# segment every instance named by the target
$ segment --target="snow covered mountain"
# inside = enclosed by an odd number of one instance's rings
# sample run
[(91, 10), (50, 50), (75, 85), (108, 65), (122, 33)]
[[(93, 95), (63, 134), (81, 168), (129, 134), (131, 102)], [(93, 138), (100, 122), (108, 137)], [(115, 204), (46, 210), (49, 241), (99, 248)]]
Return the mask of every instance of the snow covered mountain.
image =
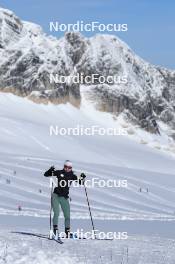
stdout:
[(55, 103), (64, 103), (68, 101), (79, 107), (81, 102), (80, 84), (66, 83), (62, 84), (50, 83), (50, 73), (57, 74), (60, 76), (73, 76), (79, 73), (85, 77), (94, 74), (101, 76), (112, 76), (118, 78), (124, 76), (127, 78), (127, 82), (121, 83), (110, 83), (101, 84), (97, 81), (92, 85), (88, 85), (89, 90), (88, 97), (96, 106), (100, 110), (114, 113), (117, 117), (121, 112), (126, 120), (153, 133), (159, 133), (159, 122), (162, 122), (168, 126), (167, 134), (174, 138), (175, 134), (175, 71), (171, 71), (163, 68), (154, 66), (138, 57), (125, 43), (115, 36), (107, 35), (97, 35), (88, 39), (77, 33), (70, 32), (66, 33), (64, 37), (57, 39), (51, 36), (47, 36), (38, 25), (31, 23), (22, 21), (10, 11), (0, 8), (0, 15), (0, 91), (9, 92), (22, 96), (26, 96), (36, 102), (44, 102), (51, 101)]

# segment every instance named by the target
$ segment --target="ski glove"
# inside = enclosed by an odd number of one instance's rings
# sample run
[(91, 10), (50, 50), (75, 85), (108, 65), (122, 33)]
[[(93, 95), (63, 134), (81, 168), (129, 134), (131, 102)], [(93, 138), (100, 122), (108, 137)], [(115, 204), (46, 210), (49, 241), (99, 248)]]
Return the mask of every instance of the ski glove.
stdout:
[(50, 166), (50, 169), (44, 173), (44, 176), (47, 177), (51, 177), (53, 172), (55, 171), (55, 169), (53, 165), (51, 168)]
[(87, 176), (83, 173), (81, 173), (80, 177), (83, 181), (86, 177)]
[(84, 184), (86, 176), (84, 173), (81, 173), (79, 180), (79, 182), (82, 186)]
[(55, 171), (55, 167), (53, 166), (51, 166), (49, 170), (51, 171)]

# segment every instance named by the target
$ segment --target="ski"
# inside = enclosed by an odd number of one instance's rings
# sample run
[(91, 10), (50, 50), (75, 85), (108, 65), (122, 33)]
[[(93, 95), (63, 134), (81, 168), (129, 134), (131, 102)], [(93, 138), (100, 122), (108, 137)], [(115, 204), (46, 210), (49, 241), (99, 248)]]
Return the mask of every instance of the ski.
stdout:
[(61, 244), (65, 243), (59, 238), (58, 239), (52, 238), (53, 239), (48, 238), (48, 240), (53, 240), (58, 243)]
[(113, 241), (115, 239), (105, 238), (97, 238), (95, 239), (90, 239), (92, 240), (105, 241)]
[(40, 238), (46, 239), (51, 241), (52, 240), (56, 242), (57, 243), (61, 244), (65, 243), (61, 240), (63, 239), (80, 240), (89, 240), (93, 241), (91, 240), (98, 241), (113, 241), (113, 239), (103, 238), (91, 238), (81, 237), (81, 236), (79, 237), (75, 234), (73, 234), (68, 238), (63, 237), (56, 239), (52, 237), (53, 238), (50, 238), (46, 235), (41, 234), (37, 233), (23, 232), (10, 232), (13, 233), (21, 235), (25, 235), (32, 236)]
[(96, 240), (100, 241), (98, 240), (103, 241), (113, 241), (113, 239), (107, 238), (102, 238), (96, 237), (94, 238), (90, 237), (88, 238), (84, 236), (78, 236), (77, 233), (70, 233), (70, 236), (67, 238), (63, 236), (62, 235), (61, 239), (65, 239), (80, 240), (94, 240), (98, 241)]
[(84, 238), (80, 237), (72, 237), (68, 238), (62, 237), (60, 238), (64, 240), (65, 239), (78, 240), (86, 240), (88, 238), (82, 237)]
[(64, 236), (61, 237), (61, 239), (69, 239), (76, 240), (81, 239), (83, 239), (81, 240), (86, 239), (86, 237), (78, 236), (76, 232), (73, 233), (72, 231), (71, 234), (70, 232), (68, 237)]
[(32, 236), (45, 239), (50, 240), (52, 240), (60, 244), (61, 244), (65, 243), (59, 238), (58, 239), (50, 238), (46, 235), (34, 233), (26, 232), (11, 232), (13, 233), (21, 235), (25, 235)]

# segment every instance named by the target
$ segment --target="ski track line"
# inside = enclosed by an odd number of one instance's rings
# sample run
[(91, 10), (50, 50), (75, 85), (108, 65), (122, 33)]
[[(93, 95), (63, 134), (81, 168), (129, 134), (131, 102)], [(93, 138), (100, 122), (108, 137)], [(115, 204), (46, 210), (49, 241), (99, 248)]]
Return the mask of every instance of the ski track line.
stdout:
[[(26, 161), (30, 161), (28, 162), (32, 161), (38, 164), (38, 161), (41, 161), (43, 165), (44, 164), (46, 163), (44, 162), (48, 162), (50, 163), (54, 161), (57, 162), (59, 161), (57, 159), (47, 158), (42, 158), (30, 156), (24, 156), (26, 155), (22, 156), (21, 155), (17, 157), (15, 156), (16, 157), (12, 157), (10, 158), (14, 159), (18, 161), (21, 160)], [(60, 162), (61, 164), (61, 161)]]
[[(143, 203), (142, 204), (143, 205), (150, 208), (158, 210), (161, 210), (162, 212), (162, 208), (157, 206), (155, 207), (150, 207), (150, 205)], [(134, 199), (132, 202), (136, 204), (138, 204), (138, 201), (137, 203)], [(20, 167), (27, 168), (25, 167), (20, 165)], [(93, 173), (96, 175), (99, 175), (95, 173)], [(125, 199), (124, 199), (125, 201), (127, 200)], [(141, 203), (139, 204), (141, 205)], [(120, 198), (121, 200), (121, 197)], [(122, 200), (123, 200), (123, 199), (122, 198)], [(163, 209), (163, 211), (164, 211), (164, 210)]]
[[(116, 206), (115, 205), (116, 210), (123, 209), (123, 207), (128, 211), (138, 210), (142, 211), (139, 209), (134, 209), (137, 207), (135, 206), (144, 207), (142, 206), (146, 207), (144, 211), (142, 208), (143, 212), (148, 212), (151, 210), (157, 210), (163, 212), (165, 211), (165, 207), (163, 204), (162, 207), (158, 206), (156, 202), (155, 205), (155, 206), (150, 205), (150, 203), (140, 202), (136, 199), (135, 201), (132, 197), (132, 200), (127, 198), (125, 197), (127, 196), (118, 195), (117, 193), (111, 198), (115, 198), (113, 199), (109, 199), (109, 201), (112, 200), (117, 201), (115, 202), (121, 204)], [(107, 202), (101, 201), (101, 199), (97, 199), (97, 198), (95, 195), (94, 198), (91, 194), (91, 200), (95, 201), (95, 203), (99, 203), (99, 204), (104, 206), (108, 206), (109, 203)], [(105, 197), (106, 197), (106, 193), (103, 191), (101, 192), (103, 192)], [(167, 210), (166, 213), (170, 214), (169, 210), (168, 212)], [(81, 196), (75, 195), (81, 198)], [(91, 206), (92, 208), (95, 206)], [(171, 210), (172, 212), (172, 208), (170, 208)], [(102, 193), (100, 192), (99, 192), (100, 194)]]
[[(157, 188), (166, 190), (168, 193), (171, 192), (175, 193), (175, 192), (174, 188), (173, 190), (167, 187), (163, 186), (159, 184), (153, 183), (148, 181), (142, 180), (142, 183), (146, 183), (148, 185), (152, 187), (153, 186)], [(135, 181), (138, 183), (139, 182), (141, 181), (136, 178), (132, 176), (131, 177), (129, 176), (125, 176), (124, 179)], [(101, 176), (97, 173), (89, 172), (92, 174), (96, 176)], [(130, 188), (130, 191), (135, 194), (136, 194), (138, 193)], [(149, 202), (151, 200), (154, 202), (157, 202), (157, 200), (151, 199), (150, 200), (147, 201)], [(140, 186), (140, 184), (136, 185), (134, 186)], [(138, 198), (140, 198), (139, 195)], [(170, 202), (168, 201), (167, 201), (168, 203)], [(160, 201), (159, 204), (161, 204)], [(108, 177), (107, 179), (109, 179)], [(113, 191), (112, 189), (111, 191)], [(128, 188), (129, 190), (129, 187)], [(111, 195), (111, 192), (110, 193)]]
[[(17, 165), (18, 167), (28, 169), (33, 169), (31, 167), (27, 167), (23, 165), (19, 165), (21, 166)], [(134, 178), (134, 180), (138, 181), (138, 179), (134, 177), (131, 177), (129, 178), (132, 179)], [(97, 176), (99, 176), (99, 174), (97, 173), (92, 173), (91, 171), (91, 174), (93, 174)], [(157, 210), (159, 207), (154, 208), (156, 207), (154, 207), (152, 208)], [(147, 206), (149, 205), (142, 203), (140, 204), (143, 205), (143, 204)], [(142, 179), (142, 182), (147, 182), (146, 183), (148, 182), (144, 180), (144, 181)], [(162, 188), (162, 186), (158, 185), (159, 188)], [(11, 163), (4, 163), (9, 165)], [(132, 202), (136, 203), (134, 199)], [(127, 200), (125, 199), (124, 199), (125, 201)], [(151, 184), (152, 186), (152, 181)], [(35, 169), (36, 171), (36, 168)], [(156, 185), (157, 187), (157, 184)], [(162, 211), (162, 208), (161, 209)]]
[[(122, 180), (124, 177), (126, 180), (126, 177), (129, 179), (133, 179), (133, 181), (135, 181), (139, 183), (142, 182), (140, 183), (145, 183), (150, 185), (154, 184), (154, 186), (158, 186), (156, 187), (167, 189), (165, 190), (170, 191), (168, 188), (165, 187), (157, 184), (158, 183), (154, 183), (150, 181), (141, 180), (133, 176), (127, 176), (129, 175), (125, 176), (124, 176), (120, 174), (116, 174), (121, 176), (119, 177), (121, 178), (122, 176)], [(91, 173), (90, 174), (97, 176), (100, 178), (101, 178), (105, 179), (103, 178), (109, 179), (109, 177), (104, 175), (104, 171), (103, 169), (103, 173), (94, 173), (94, 171), (92, 172), (93, 171), (86, 171), (89, 175), (89, 172)], [(76, 169), (77, 171), (82, 172), (82, 168), (80, 171), (80, 169)], [(170, 190), (173, 192), (175, 192), (174, 188), (173, 190)], [(116, 175), (114, 175), (113, 174), (114, 179)], [(145, 169), (144, 172), (146, 172)], [(157, 172), (156, 172), (156, 173), (160, 174)], [(140, 184), (137, 185), (140, 186)]]
[[(162, 211), (162, 208), (157, 206), (158, 207), (149, 207), (151, 206), (145, 203), (139, 203), (134, 200), (130, 201), (132, 200), (128, 200), (129, 201), (135, 204), (138, 204), (143, 205), (150, 208), (158, 209), (159, 207), (159, 211), (161, 209)], [(119, 197), (118, 195), (117, 199), (121, 199), (122, 200), (127, 201), (124, 196), (122, 198), (121, 196)], [(47, 197), (46, 195), (45, 197)], [(115, 198), (116, 198), (116, 197), (115, 196)], [(160, 204), (160, 203), (159, 202), (159, 204)], [(161, 205), (162, 205), (162, 204), (161, 203)], [(163, 205), (164, 207), (164, 204)]]
[[(95, 164), (94, 163), (91, 165), (82, 165), (86, 167), (86, 170), (89, 170), (94, 164), (93, 169), (93, 172), (97, 170), (102, 174), (104, 174), (105, 171), (105, 174), (109, 175), (114, 174), (114, 171), (120, 170), (124, 170), (123, 174), (124, 174), (129, 171), (139, 173), (139, 175), (142, 175), (143, 173), (147, 173), (147, 175), (153, 174), (158, 176), (161, 175), (164, 177), (166, 175), (173, 177), (175, 174), (175, 173), (168, 172), (168, 173), (160, 171), (156, 171), (145, 169), (136, 168), (130, 167), (124, 167), (118, 166), (113, 165), (109, 166), (105, 164)], [(98, 167), (96, 169), (95, 165)], [(100, 165), (102, 166), (99, 166)]]
[[(8, 173), (2, 172), (2, 173), (1, 177), (5, 176), (3, 174), (7, 175), (11, 180), (16, 179), (16, 180), (21, 182), (21, 181), (25, 183), (29, 183), (28, 184), (30, 183), (32, 185), (37, 185), (43, 188), (47, 188), (48, 190), (48, 184), (41, 183), (41, 181), (33, 181), (28, 179), (30, 177), (27, 177), (27, 179), (23, 177), (23, 179), (21, 175), (21, 177), (15, 176), (17, 175), (12, 175)], [(19, 173), (18, 174), (19, 176)]]
[[(126, 208), (124, 209), (129, 211), (138, 210), (142, 211), (140, 209), (135, 209), (138, 204), (140, 208), (141, 207), (144, 205), (147, 209), (148, 210), (143, 210), (143, 212), (150, 212), (150, 209), (155, 210), (153, 209), (163, 212), (167, 207), (161, 204), (162, 207), (158, 207), (156, 202), (155, 205), (156, 206), (151, 206), (150, 204), (142, 202), (143, 203), (138, 202), (138, 199), (132, 201), (127, 198), (124, 196), (120, 197), (121, 195), (116, 196), (117, 194), (107, 198), (109, 199), (107, 200), (114, 200), (118, 203), (119, 202), (119, 206), (118, 204), (116, 208), (119, 212), (119, 208), (120, 209)], [(104, 206), (105, 206), (104, 202), (96, 198), (96, 196), (94, 196), (90, 195), (92, 196), (91, 199), (92, 200), (101, 204)], [(81, 196), (81, 195), (76, 193), (75, 195), (75, 200), (76, 200), (80, 200)], [(104, 190), (103, 191), (105, 198), (106, 196), (106, 194)], [(170, 208), (170, 209), (172, 213), (172, 208)], [(168, 211), (168, 214), (170, 214), (170, 211)], [(115, 199), (110, 199), (111, 197)], [(77, 196), (79, 198), (77, 199), (76, 199)], [(130, 203), (130, 206), (127, 204)], [(121, 202), (118, 201), (119, 200), (121, 200)], [(102, 194), (101, 192), (98, 193)], [(123, 204), (121, 207), (120, 205)], [(105, 204), (108, 205), (108, 203)], [(75, 203), (77, 203), (76, 201)]]
[(44, 144), (39, 140), (35, 137), (34, 136), (30, 136), (31, 139), (33, 139), (33, 141), (39, 145), (39, 146), (48, 151), (52, 153), (52, 152), (49, 147)]
[[(23, 197), (27, 199), (28, 198), (30, 202), (36, 195), (36, 197), (35, 201), (41, 200), (42, 201), (43, 198), (49, 199), (49, 193), (47, 196), (45, 195), (40, 194), (31, 190), (25, 188), (24, 190), (24, 188), (20, 188), (20, 187), (16, 185), (11, 185), (10, 183), (10, 188), (8, 185), (7, 189), (11, 189), (11, 191), (15, 190), (18, 191), (19, 189), (20, 193), (19, 192), (17, 193), (23, 196)], [(36, 202), (36, 204), (41, 204), (39, 205), (43, 204), (44, 206), (45, 202), (37, 202)], [(2, 189), (6, 191), (8, 190)], [(15, 193), (13, 192), (12, 192), (13, 194)], [(4, 185), (6, 186), (5, 183)], [(26, 196), (27, 195), (29, 196)]]
[(5, 190), (1, 190), (0, 196), (5, 197), (9, 198), (8, 199), (20, 201), (26, 202), (30, 203), (29, 202), (32, 204), (33, 202), (33, 204), (37, 204), (37, 202), (33, 199), (32, 198), (30, 199), (25, 198), (24, 196), (18, 193), (19, 194), (15, 193), (15, 195), (13, 192), (13, 194), (9, 191)]
[[(112, 198), (118, 202), (118, 198), (119, 199), (124, 202), (128, 202), (133, 204), (134, 207), (135, 207), (134, 205), (143, 205), (147, 207), (148, 208), (158, 208), (162, 210), (162, 208), (163, 207), (169, 207), (169, 209), (173, 210), (175, 209), (175, 205), (173, 203), (171, 207), (167, 200), (167, 204), (159, 201), (153, 200), (155, 199), (150, 198), (150, 194), (145, 194), (148, 196), (141, 197), (140, 193), (137, 192), (136, 194), (135, 192), (133, 193), (139, 196), (134, 199), (132, 196), (128, 196), (130, 197), (121, 194), (117, 194), (119, 193), (117, 192), (114, 194), (110, 192), (110, 194), (108, 194), (108, 192), (104, 190), (100, 190), (96, 189), (96, 193), (97, 192), (100, 194), (104, 193), (105, 198), (107, 195), (109, 199)], [(150, 206), (150, 201), (154, 203), (154, 207), (152, 206)], [(138, 202), (141, 200), (142, 200), (142, 202)], [(125, 197), (129, 197), (127, 198)], [(159, 206), (163, 206), (161, 207)], [(147, 201), (144, 201), (145, 200)]]
[[(144, 180), (141, 180), (133, 176), (124, 175), (126, 176), (121, 175), (121, 173), (118, 173), (114, 175), (113, 174), (113, 178), (117, 176), (116, 175), (119, 177), (121, 178), (119, 179), (123, 179), (123, 178), (127, 180), (129, 179), (130, 180), (135, 181), (139, 183), (145, 184), (145, 183), (150, 186), (154, 186), (160, 188), (169, 192), (171, 191), (171, 192), (175, 193), (175, 189), (173, 187), (173, 189), (170, 187), (166, 187), (153, 182), (148, 181)], [(100, 178), (102, 177), (97, 173), (93, 173), (95, 172), (90, 171), (90, 174), (97, 176)], [(106, 177), (106, 179), (109, 179), (109, 177)]]
[[(128, 190), (132, 191), (130, 192), (133, 193), (139, 197), (136, 198), (137, 202), (138, 200), (137, 198), (141, 199), (148, 200), (149, 203), (151, 201), (155, 203), (155, 206), (158, 202), (159, 205), (166, 206), (164, 205), (169, 206), (169, 203), (171, 203), (167, 200), (163, 199), (164, 203), (166, 200), (167, 202), (166, 204), (156, 200), (157, 199), (152, 198), (151, 200), (150, 196), (143, 196), (141, 198), (139, 193), (128, 186), (127, 190)], [(100, 193), (102, 192), (106, 193), (104, 194), (114, 198), (114, 194), (111, 194), (114, 192), (114, 188), (111, 188), (110, 193), (108, 192), (103, 191), (105, 190), (101, 190), (99, 191), (97, 187), (96, 190), (96, 191)], [(130, 185), (135, 187), (135, 188), (140, 186), (140, 184), (136, 185), (135, 185), (131, 183), (130, 184)], [(93, 173), (94, 175), (99, 176), (99, 174), (97, 173)], [(116, 199), (117, 198), (116, 196), (116, 192), (115, 195)], [(134, 200), (132, 201), (135, 201), (132, 197), (130, 197)], [(108, 178), (106, 177), (106, 179), (110, 179)], [(172, 206), (174, 207), (173, 203)], [(135, 181), (135, 180), (136, 179), (132, 180)], [(130, 199), (129, 197), (128, 201)], [(162, 187), (161, 184), (160, 186)], [(158, 195), (157, 196), (158, 198)], [(161, 200), (161, 197), (160, 198)]]
[(0, 161), (0, 164), (5, 165), (16, 167), (25, 169), (34, 171), (38, 172), (42, 172), (42, 170), (41, 169), (37, 169), (35, 166), (35, 168), (31, 167), (29, 167), (22, 165), (16, 164), (5, 162)]

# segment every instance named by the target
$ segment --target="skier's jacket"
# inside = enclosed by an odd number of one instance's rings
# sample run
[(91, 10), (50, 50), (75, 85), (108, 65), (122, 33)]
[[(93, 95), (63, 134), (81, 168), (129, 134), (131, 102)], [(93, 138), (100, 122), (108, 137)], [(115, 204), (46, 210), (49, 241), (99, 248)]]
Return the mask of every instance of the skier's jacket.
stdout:
[(58, 181), (57, 187), (55, 187), (54, 192), (55, 193), (59, 196), (65, 197), (66, 199), (69, 198), (69, 189), (72, 181), (79, 181), (79, 184), (83, 184), (81, 177), (80, 179), (72, 172), (74, 171), (67, 172), (63, 169), (64, 170), (55, 170), (51, 167), (49, 170), (44, 173), (44, 176), (47, 177), (56, 176)]

